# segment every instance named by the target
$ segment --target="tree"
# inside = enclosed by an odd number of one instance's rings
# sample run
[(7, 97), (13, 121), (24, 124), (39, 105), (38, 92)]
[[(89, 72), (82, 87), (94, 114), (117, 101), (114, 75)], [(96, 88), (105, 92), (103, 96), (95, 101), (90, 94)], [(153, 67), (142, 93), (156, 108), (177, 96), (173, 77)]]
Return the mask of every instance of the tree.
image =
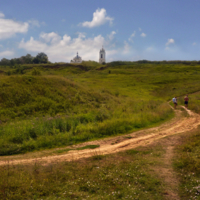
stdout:
[(48, 57), (45, 53), (41, 52), (42, 53), (38, 53), (36, 57), (38, 59), (39, 63), (48, 63)]
[(10, 65), (10, 60), (5, 58), (2, 58), (0, 62), (1, 65)]
[(36, 57), (34, 57), (32, 62), (35, 64), (39, 64), (40, 62), (40, 60)]
[(34, 58), (30, 55), (32, 54), (26, 54), (28, 55), (24, 56), (25, 62), (27, 64), (31, 64), (33, 59)]
[(16, 63), (15, 59), (11, 59), (10, 62), (11, 66), (14, 66)]

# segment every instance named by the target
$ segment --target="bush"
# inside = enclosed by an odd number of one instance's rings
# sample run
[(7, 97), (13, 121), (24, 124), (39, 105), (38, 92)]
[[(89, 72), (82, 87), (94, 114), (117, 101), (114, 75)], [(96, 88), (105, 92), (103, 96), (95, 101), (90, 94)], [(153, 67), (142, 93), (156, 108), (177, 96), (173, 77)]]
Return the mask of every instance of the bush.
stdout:
[(39, 76), (37, 75), (41, 75), (41, 73), (38, 69), (34, 68), (33, 72), (32, 70), (32, 75)]

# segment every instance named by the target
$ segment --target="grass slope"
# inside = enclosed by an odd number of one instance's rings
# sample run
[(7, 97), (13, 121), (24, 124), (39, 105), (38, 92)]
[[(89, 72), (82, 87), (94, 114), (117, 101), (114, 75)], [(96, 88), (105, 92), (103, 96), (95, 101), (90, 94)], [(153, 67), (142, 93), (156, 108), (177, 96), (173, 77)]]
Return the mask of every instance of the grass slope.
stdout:
[(176, 170), (179, 176), (180, 182), (179, 192), (180, 192), (181, 199), (185, 200), (188, 199), (200, 199), (200, 158), (199, 154), (200, 150), (200, 130), (198, 129), (199, 130), (182, 138), (181, 143), (176, 149), (176, 158), (174, 163), (174, 167)]
[[(104, 66), (91, 62), (85, 64), (87, 68), (53, 64), (49, 66), (22, 66), (14, 68), (6, 67), (0, 67), (0, 111), (1, 115), (0, 136), (0, 145), (1, 155), (19, 153), (58, 146), (67, 145), (96, 138), (125, 133), (140, 128), (149, 126), (167, 119), (173, 115), (172, 111), (165, 102), (175, 96), (179, 96), (178, 103), (183, 104), (183, 95), (200, 90), (200, 68), (199, 63), (188, 65), (188, 63), (164, 63), (115, 62)], [(13, 166), (9, 164), (0, 168), (0, 199), (111, 199), (166, 199), (168, 195), (165, 188), (169, 187), (156, 170), (160, 168), (167, 168), (162, 158), (166, 153), (166, 143), (164, 138), (164, 142), (159, 144), (106, 156), (95, 154), (92, 158), (84, 159), (76, 162), (52, 163), (46, 166), (41, 166), (37, 164), (26, 166)], [(198, 131), (193, 134), (184, 135), (181, 140), (182, 144), (176, 148), (177, 155), (174, 159), (174, 166), (180, 181), (180, 199), (199, 199), (199, 143), (200, 139)], [(199, 93), (190, 96), (189, 107), (199, 114)], [(31, 112), (27, 112), (25, 108), (33, 108)], [(94, 148), (97, 146), (86, 146), (83, 148)], [(45, 102), (51, 102), (48, 107)], [(167, 142), (171, 138), (166, 138)], [(54, 153), (63, 153), (59, 151)], [(41, 74), (36, 76), (33, 74)]]
[(3, 155), (13, 154), (42, 149), (69, 145), (89, 140), (125, 133), (156, 124), (173, 116), (173, 112), (168, 106), (166, 102), (174, 96), (178, 96), (200, 90), (200, 67), (197, 62), (195, 66), (183, 64), (155, 63), (123, 62), (114, 62), (103, 66), (91, 61), (80, 65), (62, 64), (29, 65), (10, 67), (1, 67), (1, 71), (0, 88), (0, 119), (2, 124), (0, 128), (0, 154)]
[(161, 154), (162, 150), (142, 149), (144, 150), (131, 150), (113, 155), (101, 156), (97, 154), (88, 159), (83, 159), (77, 162), (56, 163), (56, 161), (47, 166), (41, 166), (36, 163), (34, 165), (26, 166), (17, 166), (13, 168), (12, 166), (0, 167), (0, 176), (2, 177), (0, 180), (0, 199), (46, 199), (50, 200), (57, 199), (119, 199), (150, 199), (161, 200), (165, 198), (163, 192), (164, 186), (160, 178), (156, 177), (156, 174), (152, 173), (151, 167), (158, 164), (156, 160)]

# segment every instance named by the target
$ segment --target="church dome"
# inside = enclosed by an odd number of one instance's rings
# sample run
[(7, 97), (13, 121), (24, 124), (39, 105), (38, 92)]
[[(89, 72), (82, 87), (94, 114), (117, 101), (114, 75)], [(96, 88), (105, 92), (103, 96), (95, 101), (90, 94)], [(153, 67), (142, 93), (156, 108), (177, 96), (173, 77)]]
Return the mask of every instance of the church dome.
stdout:
[(71, 63), (81, 63), (82, 62), (82, 58), (78, 55), (78, 53), (77, 51), (77, 56), (74, 57), (72, 61), (71, 59)]
[(78, 54), (77, 52), (77, 56), (73, 58), (76, 59), (80, 59), (81, 58)]

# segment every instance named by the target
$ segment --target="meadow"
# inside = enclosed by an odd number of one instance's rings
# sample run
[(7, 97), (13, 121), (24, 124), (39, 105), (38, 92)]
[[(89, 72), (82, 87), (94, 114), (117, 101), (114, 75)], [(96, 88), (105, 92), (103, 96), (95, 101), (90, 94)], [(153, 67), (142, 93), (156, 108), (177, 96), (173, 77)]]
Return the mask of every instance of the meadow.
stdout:
[[(183, 63), (149, 62), (145, 63), (137, 62), (115, 62), (102, 65), (92, 61), (82, 62), (82, 65), (60, 64), (41, 64), (35, 65), (31, 64), (12, 66), (1, 66), (0, 81), (0, 155), (7, 155), (16, 154), (43, 149), (71, 145), (86, 141), (130, 132), (155, 125), (173, 117), (173, 112), (166, 102), (175, 96), (179, 96), (179, 103), (183, 104), (183, 95), (187, 93), (192, 93), (200, 90), (200, 67), (199, 63)], [(199, 113), (199, 109), (198, 96), (191, 100), (190, 108)]]
[[(151, 66), (147, 65), (131, 63), (126, 65), (112, 66), (98, 66), (100, 65), (91, 61), (80, 66), (57, 64), (19, 66), (11, 67), (1, 67), (2, 70), (0, 84), (0, 118), (1, 122), (0, 133), (0, 155), (8, 155), (43, 149), (70, 145), (86, 141), (130, 132), (136, 130), (154, 125), (172, 117), (173, 113), (163, 97), (155, 94), (157, 87), (149, 73)], [(159, 80), (161, 74), (159, 73)]]
[(42, 166), (36, 162), (32, 165), (18, 165), (13, 168), (12, 164), (2, 167), (0, 173), (1, 178), (0, 181), (0, 199), (42, 199), (54, 200), (52, 199), (152, 199), (163, 200), (163, 190), (165, 186), (161, 179), (154, 174), (150, 169), (158, 164), (157, 158), (161, 156), (162, 150), (154, 147), (154, 150), (150, 149), (131, 150), (113, 155), (102, 156), (97, 154), (90, 158), (77, 161), (58, 163), (56, 161), (46, 166)]
[[(200, 108), (200, 63), (194, 62), (114, 62), (103, 65), (90, 61), (81, 65), (53, 64), (6, 66), (0, 66), (0, 156), (18, 154), (45, 149), (68, 146), (79, 143), (86, 141), (128, 133), (141, 129), (158, 125), (172, 118), (174, 114), (168, 103), (174, 96), (178, 96), (178, 104), (184, 105), (183, 96), (189, 94), (189, 108), (199, 114)], [(166, 153), (165, 142), (160, 144), (105, 156), (99, 155), (98, 151), (93, 157), (76, 161), (59, 163), (55, 162), (45, 166), (38, 165), (37, 161), (33, 164), (12, 166), (12, 162), (0, 167), (0, 199), (113, 199), (166, 199), (166, 184), (155, 170), (162, 165), (162, 156)], [(177, 173), (180, 180), (179, 193), (182, 199), (199, 198), (199, 132), (183, 135), (177, 148), (173, 166)], [(98, 146), (86, 146), (83, 148), (95, 148)]]

